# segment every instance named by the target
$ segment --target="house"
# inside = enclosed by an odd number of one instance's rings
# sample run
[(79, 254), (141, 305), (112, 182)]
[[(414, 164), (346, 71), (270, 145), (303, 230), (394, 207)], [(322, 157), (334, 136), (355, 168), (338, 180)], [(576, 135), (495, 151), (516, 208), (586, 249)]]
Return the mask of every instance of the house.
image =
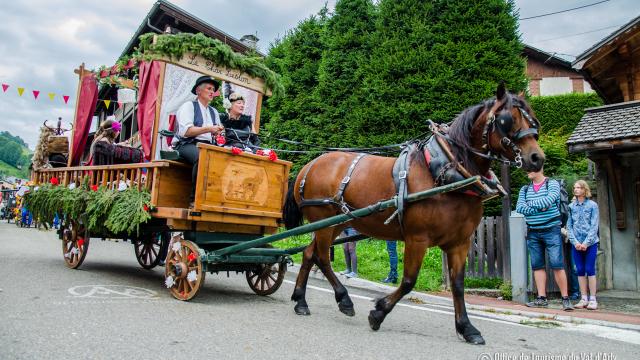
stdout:
[(572, 63), (561, 58), (529, 45), (525, 45), (522, 55), (526, 58), (526, 74), (529, 81), (529, 94), (533, 96), (556, 95), (571, 93), (588, 93), (593, 91), (589, 83), (584, 80), (584, 76), (578, 71), (572, 68)]
[(577, 57), (573, 65), (591, 83), (593, 88), (604, 100), (607, 105), (588, 109), (567, 142), (569, 151), (573, 153), (584, 152), (596, 165), (598, 202), (600, 210), (600, 249), (602, 253), (599, 257), (599, 288), (640, 292), (640, 15), (617, 30)]

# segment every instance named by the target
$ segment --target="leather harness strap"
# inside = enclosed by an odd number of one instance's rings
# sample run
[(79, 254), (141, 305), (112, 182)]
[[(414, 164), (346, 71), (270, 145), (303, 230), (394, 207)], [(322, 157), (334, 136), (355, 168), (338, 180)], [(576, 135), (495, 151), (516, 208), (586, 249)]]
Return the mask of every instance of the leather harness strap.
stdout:
[(302, 180), (299, 186), (299, 193), (301, 202), (299, 206), (301, 208), (305, 206), (332, 205), (338, 206), (343, 213), (351, 216), (351, 211), (353, 208), (346, 203), (343, 196), (347, 186), (356, 167), (360, 160), (369, 154), (361, 153), (353, 160), (349, 167), (345, 176), (340, 183), (337, 193), (333, 198), (313, 199), (304, 199), (304, 186), (310, 170), (319, 158), (317, 158), (310, 163), (305, 172)]

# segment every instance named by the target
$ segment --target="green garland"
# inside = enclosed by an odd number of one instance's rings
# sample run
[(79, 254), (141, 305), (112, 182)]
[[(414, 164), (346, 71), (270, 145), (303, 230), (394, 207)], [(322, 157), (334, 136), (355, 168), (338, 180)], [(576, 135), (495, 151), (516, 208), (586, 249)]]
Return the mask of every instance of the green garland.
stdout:
[(126, 233), (130, 235), (134, 232), (139, 233), (139, 226), (150, 219), (151, 197), (147, 190), (140, 191), (135, 188), (130, 188), (123, 191), (111, 190), (101, 187), (92, 192), (86, 184), (74, 189), (48, 184), (39, 187), (37, 190), (27, 193), (24, 198), (23, 203), (32, 213), (34, 217), (50, 224), (53, 220), (56, 213), (62, 218), (63, 216), (69, 219), (85, 219), (90, 232), (96, 234), (121, 234)]
[[(227, 45), (216, 39), (210, 38), (201, 33), (194, 34), (186, 33), (180, 33), (175, 35), (167, 34), (160, 35), (152, 33), (148, 33), (140, 36), (140, 44), (138, 48), (139, 56), (146, 60), (152, 60), (160, 56), (167, 56), (173, 59), (181, 59), (185, 53), (192, 53), (197, 54), (217, 64), (242, 71), (254, 77), (264, 79), (266, 87), (270, 88), (275, 96), (280, 96), (284, 94), (284, 88), (280, 81), (279, 75), (267, 67), (263, 62), (262, 58), (257, 56), (246, 56), (235, 52)], [(154, 36), (157, 36), (156, 43), (153, 43)]]

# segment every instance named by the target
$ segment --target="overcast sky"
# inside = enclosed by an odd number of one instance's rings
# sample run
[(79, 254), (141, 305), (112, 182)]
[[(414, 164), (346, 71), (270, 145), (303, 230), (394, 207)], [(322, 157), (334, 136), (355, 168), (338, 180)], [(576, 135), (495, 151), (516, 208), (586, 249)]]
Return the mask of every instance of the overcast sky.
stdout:
[[(83, 61), (89, 69), (113, 64), (154, 3), (154, 0), (62, 1), (40, 0), (4, 1), (0, 11), (0, 83), (10, 85), (6, 92), (0, 92), (0, 131), (7, 130), (22, 137), (33, 150), (36, 143), (40, 126), (45, 119), (55, 120), (60, 115), (64, 121), (72, 121), (77, 87), (77, 76), (72, 71)], [(551, 53), (557, 53), (571, 60), (625, 23), (640, 15), (640, 0), (611, 0), (591, 7), (555, 15), (520, 21), (520, 31), (524, 42)], [(209, 0), (205, 1), (185, 0), (172, 0), (175, 4), (231, 35), (238, 38), (245, 34), (258, 33), (260, 50), (266, 52), (271, 42), (295, 26), (301, 20), (317, 13), (324, 3), (324, 0)], [(515, 0), (521, 18), (559, 11), (594, 3), (600, 0)], [(63, 104), (62, 95), (71, 96), (68, 105)], [(25, 88), (23, 96), (18, 95), (17, 87)], [(34, 100), (33, 90), (40, 91), (38, 99)], [(48, 93), (56, 93), (53, 101), (49, 100)], [(330, 0), (328, 6), (333, 7), (335, 0)], [(590, 33), (572, 36), (584, 32)]]

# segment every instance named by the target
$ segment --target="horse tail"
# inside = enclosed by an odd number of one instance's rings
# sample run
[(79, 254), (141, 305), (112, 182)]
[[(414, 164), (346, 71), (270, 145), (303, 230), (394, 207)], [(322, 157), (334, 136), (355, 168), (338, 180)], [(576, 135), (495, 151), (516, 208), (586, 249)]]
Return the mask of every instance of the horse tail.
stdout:
[(294, 193), (295, 183), (296, 181), (294, 177), (294, 180), (290, 180), (287, 194), (283, 209), (283, 219), (286, 229), (291, 229), (302, 225), (303, 221), (303, 216), (302, 212), (297, 203), (295, 199)]

